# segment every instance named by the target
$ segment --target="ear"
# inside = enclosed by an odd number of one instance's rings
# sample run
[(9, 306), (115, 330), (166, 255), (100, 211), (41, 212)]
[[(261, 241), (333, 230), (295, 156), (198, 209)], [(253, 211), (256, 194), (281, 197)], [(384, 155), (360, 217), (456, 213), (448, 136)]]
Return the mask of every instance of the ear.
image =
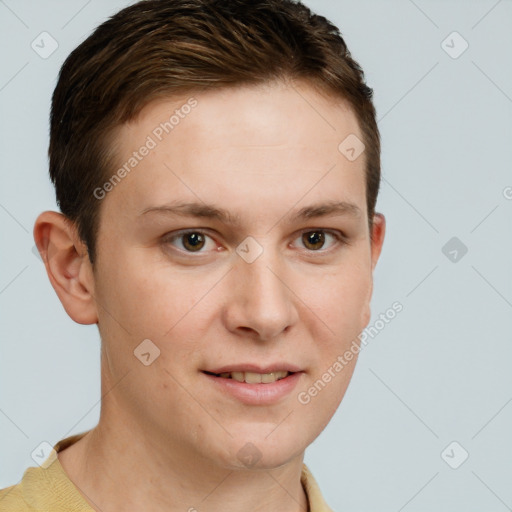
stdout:
[(50, 281), (68, 315), (76, 322), (80, 324), (93, 324), (99, 322), (94, 297), (94, 277), (86, 246), (78, 237), (75, 225), (62, 214), (54, 211), (47, 211), (40, 214), (36, 220), (33, 232), (34, 239), (43, 261)]
[(386, 225), (386, 221), (384, 215), (380, 213), (375, 213), (374, 217), (372, 230), (371, 237), (371, 249), (372, 271), (374, 270), (378, 260), (381, 253), (382, 248), (385, 236)]
[(384, 240), (385, 234), (386, 223), (384, 215), (380, 213), (375, 213), (373, 221), (372, 231), (370, 234), (371, 256), (371, 270), (372, 274), (370, 277), (370, 283), (363, 313), (362, 322), (364, 329), (368, 324), (371, 317), (371, 311), (370, 304), (373, 293), (373, 273), (381, 252)]

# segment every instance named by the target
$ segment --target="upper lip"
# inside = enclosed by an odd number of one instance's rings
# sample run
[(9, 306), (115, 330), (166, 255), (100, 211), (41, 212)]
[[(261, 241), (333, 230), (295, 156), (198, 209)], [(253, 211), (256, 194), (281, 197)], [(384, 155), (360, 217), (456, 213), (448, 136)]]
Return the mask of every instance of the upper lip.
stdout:
[(234, 364), (226, 365), (205, 370), (204, 371), (217, 374), (233, 372), (251, 372), (263, 374), (272, 373), (280, 371), (287, 371), (291, 373), (302, 371), (298, 366), (282, 362), (284, 363), (275, 363), (264, 366), (260, 366), (255, 364), (249, 363)]

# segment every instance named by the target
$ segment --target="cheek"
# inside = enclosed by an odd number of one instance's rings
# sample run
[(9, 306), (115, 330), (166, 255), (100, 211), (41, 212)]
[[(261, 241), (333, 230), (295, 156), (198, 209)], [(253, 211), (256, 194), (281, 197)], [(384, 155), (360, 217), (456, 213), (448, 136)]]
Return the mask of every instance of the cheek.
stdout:
[(305, 304), (314, 311), (324, 327), (324, 333), (334, 345), (339, 345), (344, 340), (358, 334), (367, 324), (369, 312), (369, 302), (371, 297), (372, 283), (371, 274), (368, 270), (352, 267), (348, 271), (341, 270), (335, 274), (326, 275), (322, 277), (321, 286), (315, 285), (303, 292)]
[(360, 348), (359, 336), (368, 323), (369, 311), (369, 300), (371, 296), (372, 284), (371, 271), (362, 266), (355, 265), (347, 266), (347, 272), (340, 266), (340, 271), (325, 278), (323, 287), (314, 287), (309, 290), (306, 303), (317, 315), (309, 315), (314, 325), (314, 335), (317, 358), (312, 368), (305, 399), (311, 398), (311, 411), (316, 410), (326, 425), (338, 407), (346, 391), (354, 371)]
[[(149, 262), (140, 257), (131, 257), (124, 260), (118, 260), (106, 275), (105, 284), (100, 292), (102, 298), (109, 312), (126, 330), (136, 336), (161, 338), (182, 322), (186, 322), (189, 315), (207, 290), (213, 286), (214, 282), (211, 276), (194, 278), (191, 274), (180, 270), (172, 269), (164, 264)], [(105, 320), (110, 323), (113, 319), (107, 316)]]

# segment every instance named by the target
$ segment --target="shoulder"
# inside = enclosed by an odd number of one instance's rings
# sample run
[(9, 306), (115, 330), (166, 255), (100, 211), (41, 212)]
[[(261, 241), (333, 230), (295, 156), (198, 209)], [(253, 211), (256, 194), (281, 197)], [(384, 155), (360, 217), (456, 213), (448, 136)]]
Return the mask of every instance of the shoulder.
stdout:
[(74, 485), (67, 477), (59, 463), (56, 459), (48, 467), (30, 467), (26, 469), (21, 480), (18, 484), (0, 490), (0, 512), (92, 512), (91, 508), (83, 499)]
[(11, 486), (0, 490), (0, 512), (32, 512), (34, 509), (28, 505), (23, 497), (22, 486), (21, 482)]
[[(21, 480), (18, 484), (0, 490), (0, 512), (32, 512), (46, 510), (46, 504), (50, 503), (54, 506), (54, 484), (55, 476), (50, 475), (55, 471), (49, 471), (42, 467), (29, 467), (25, 471)], [(57, 507), (54, 511), (61, 510)]]
[(91, 507), (82, 497), (75, 486), (69, 479), (59, 461), (57, 453), (74, 443), (84, 436), (88, 432), (84, 432), (59, 441), (52, 449), (46, 459), (36, 467), (30, 467), (26, 469), (19, 483), (0, 490), (0, 512), (39, 512), (44, 511), (61, 512), (93, 512)]

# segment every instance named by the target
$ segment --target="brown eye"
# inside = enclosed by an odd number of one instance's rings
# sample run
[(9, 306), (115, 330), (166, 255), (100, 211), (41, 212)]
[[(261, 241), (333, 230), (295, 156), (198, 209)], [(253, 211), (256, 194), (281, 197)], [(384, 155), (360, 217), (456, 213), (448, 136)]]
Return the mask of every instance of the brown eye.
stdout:
[(175, 247), (182, 253), (189, 253), (205, 254), (215, 249), (216, 245), (214, 239), (205, 232), (198, 230), (189, 230), (187, 231), (183, 231), (175, 232), (163, 238), (163, 244), (170, 245)]
[(195, 232), (190, 232), (182, 235), (183, 247), (187, 250), (189, 250), (193, 252), (201, 250), (205, 244), (205, 237), (201, 233)]
[(302, 234), (302, 240), (304, 244), (308, 249), (316, 250), (322, 248), (325, 242), (325, 234), (320, 231), (313, 231), (307, 232)]

